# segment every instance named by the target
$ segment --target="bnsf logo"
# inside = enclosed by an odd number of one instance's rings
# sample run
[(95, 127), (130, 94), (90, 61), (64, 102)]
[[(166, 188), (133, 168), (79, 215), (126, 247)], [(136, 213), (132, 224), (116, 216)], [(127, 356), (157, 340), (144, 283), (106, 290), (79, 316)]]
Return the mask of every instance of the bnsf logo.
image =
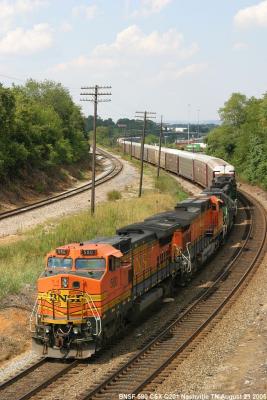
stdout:
[(60, 294), (50, 293), (49, 297), (50, 301), (61, 302), (65, 302), (69, 301), (70, 302), (80, 302), (83, 296), (84, 295), (73, 295), (73, 296), (65, 294)]
[(47, 293), (43, 295), (41, 294), (39, 297), (40, 300), (45, 300), (49, 302), (53, 302), (68, 303), (66, 302), (73, 303), (78, 303), (82, 301), (83, 297), (83, 295), (81, 294), (77, 294), (73, 295), (61, 293), (59, 293), (61, 294), (48, 292), (49, 293)]

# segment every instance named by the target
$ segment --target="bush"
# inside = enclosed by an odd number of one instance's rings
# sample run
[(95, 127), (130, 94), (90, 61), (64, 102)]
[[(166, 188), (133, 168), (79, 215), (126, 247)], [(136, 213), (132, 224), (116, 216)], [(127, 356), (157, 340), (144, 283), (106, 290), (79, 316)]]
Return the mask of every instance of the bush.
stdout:
[(113, 191), (109, 191), (107, 194), (107, 197), (109, 201), (113, 201), (121, 199), (121, 197), (122, 197), (120, 192), (116, 190), (111, 190)]
[(240, 177), (254, 184), (258, 184), (264, 188), (267, 189), (267, 127), (267, 94), (261, 99), (257, 99), (253, 97), (249, 99), (238, 93), (234, 93), (219, 111), (222, 119), (222, 125), (214, 129), (207, 137), (207, 153), (226, 160), (235, 166), (236, 170)]
[(19, 176), (21, 170), (41, 169), (46, 170), (62, 164), (70, 164), (84, 159), (88, 157), (89, 146), (84, 127), (84, 120), (79, 107), (75, 105), (68, 91), (60, 84), (51, 81), (37, 82), (30, 79), (25, 86), (14, 86), (10, 88), (4, 88), (0, 83), (0, 179), (9, 179)]
[(23, 235), (23, 239), (19, 240), (14, 244), (0, 245), (0, 299), (11, 293), (18, 293), (27, 284), (35, 284), (37, 279), (44, 267), (44, 259), (48, 251), (66, 243), (80, 242), (94, 238), (98, 236), (110, 236), (115, 234), (116, 228), (138, 221), (142, 220), (154, 213), (166, 210), (172, 208), (175, 202), (171, 196), (167, 194), (154, 194), (145, 195), (139, 199), (124, 199), (115, 203), (105, 203), (97, 206), (95, 217), (91, 217), (89, 211), (78, 213), (77, 215), (61, 218), (55, 222), (37, 226), (35, 229), (27, 232)]

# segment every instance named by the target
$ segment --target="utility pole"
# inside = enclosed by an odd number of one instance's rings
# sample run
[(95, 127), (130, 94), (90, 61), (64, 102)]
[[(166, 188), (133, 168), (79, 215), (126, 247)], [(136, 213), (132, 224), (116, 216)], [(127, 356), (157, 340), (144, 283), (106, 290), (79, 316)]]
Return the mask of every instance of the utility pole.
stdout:
[(95, 211), (95, 186), (96, 164), (96, 139), (97, 117), (97, 106), (99, 102), (108, 102), (112, 100), (108, 98), (104, 98), (102, 99), (98, 97), (103, 96), (111, 96), (111, 92), (103, 92), (100, 90), (107, 89), (111, 89), (111, 86), (102, 86), (94, 85), (96, 86), (82, 87), (81, 86), (81, 90), (86, 90), (80, 93), (81, 96), (89, 96), (91, 97), (81, 98), (81, 101), (89, 101), (94, 103), (94, 113), (93, 134), (93, 138), (92, 161), (92, 178), (91, 201), (91, 215), (94, 215)]
[(131, 142), (130, 151), (130, 158), (132, 161), (132, 152), (133, 138), (131, 132), (130, 133), (130, 138)]
[(119, 129), (120, 128), (122, 129), (121, 133), (122, 131), (123, 145), (123, 153), (126, 154), (126, 148), (125, 144), (126, 138), (126, 133), (127, 125), (125, 124), (119, 124), (117, 125)]
[(189, 103), (188, 105), (188, 145), (190, 142), (190, 109), (191, 105)]
[(199, 132), (200, 128), (199, 123), (199, 117), (200, 109), (197, 110), (198, 124), (197, 137), (199, 140)]
[(155, 118), (156, 113), (154, 112), (150, 112), (146, 111), (142, 112), (137, 111), (136, 114), (136, 118), (140, 118), (143, 117), (143, 127), (141, 143), (141, 150), (140, 154), (141, 166), (140, 176), (139, 191), (139, 197), (141, 197), (142, 193), (143, 174), (144, 154), (144, 149), (145, 139), (147, 124), (147, 119)]
[(163, 117), (161, 116), (160, 130), (159, 145), (159, 152), (158, 159), (157, 174), (157, 178), (159, 178), (160, 170), (161, 151), (162, 143), (163, 126)]
[(130, 146), (130, 157), (132, 160), (133, 153), (132, 155), (133, 145), (133, 132), (139, 132), (139, 130), (133, 129), (128, 129), (129, 136), (131, 145)]

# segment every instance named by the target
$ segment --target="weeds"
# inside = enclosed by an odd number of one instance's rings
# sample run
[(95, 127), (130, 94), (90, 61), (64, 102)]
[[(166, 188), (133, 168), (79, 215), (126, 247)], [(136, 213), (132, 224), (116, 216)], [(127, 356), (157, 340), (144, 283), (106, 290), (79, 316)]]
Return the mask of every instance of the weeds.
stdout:
[(121, 200), (114, 202), (100, 204), (97, 208), (95, 217), (91, 217), (89, 211), (80, 213), (76, 215), (62, 218), (53, 223), (53, 229), (47, 229), (47, 225), (41, 225), (30, 231), (26, 232), (23, 239), (8, 245), (0, 246), (0, 299), (10, 293), (17, 293), (28, 283), (33, 285), (44, 267), (44, 258), (47, 252), (59, 246), (67, 243), (84, 241), (99, 236), (109, 236), (114, 235), (116, 229), (133, 222), (142, 220), (148, 216), (163, 210), (170, 209), (174, 206), (175, 202), (173, 198), (168, 194), (146, 194), (140, 199)]
[[(99, 204), (96, 209), (95, 217), (91, 217), (89, 210), (71, 216), (49, 221), (45, 224), (40, 225), (24, 234), (22, 239), (7, 245), (0, 245), (0, 299), (11, 293), (17, 293), (27, 284), (34, 285), (37, 279), (44, 267), (44, 257), (50, 250), (64, 244), (89, 240), (98, 236), (110, 236), (115, 234), (116, 229), (123, 226), (134, 222), (141, 221), (147, 217), (162, 211), (172, 209), (176, 203), (187, 196), (175, 179), (162, 171), (159, 179), (156, 178), (155, 169), (150, 166), (146, 166), (144, 171), (154, 178), (155, 188), (145, 192), (142, 198), (123, 199), (119, 199), (120, 193), (115, 190), (109, 192), (108, 196), (109, 200), (118, 200), (110, 202)], [(136, 160), (135, 165), (139, 164)]]
[(188, 197), (188, 196), (183, 190), (179, 183), (175, 180), (175, 178), (169, 175), (165, 172), (161, 171), (159, 178), (155, 178), (155, 189), (156, 189), (161, 193), (168, 193), (178, 200), (179, 201), (180, 201)]
[(116, 190), (111, 190), (113, 191), (109, 191), (107, 194), (107, 197), (109, 201), (113, 201), (121, 199), (121, 197), (122, 197), (120, 192)]

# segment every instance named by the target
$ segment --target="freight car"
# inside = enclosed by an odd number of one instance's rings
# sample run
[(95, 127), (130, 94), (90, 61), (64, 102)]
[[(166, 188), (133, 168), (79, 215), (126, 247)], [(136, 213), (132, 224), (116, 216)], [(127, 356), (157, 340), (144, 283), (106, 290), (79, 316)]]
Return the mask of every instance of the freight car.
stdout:
[[(161, 168), (181, 176), (194, 182), (204, 187), (210, 187), (215, 177), (227, 175), (235, 177), (235, 168), (225, 161), (218, 158), (206, 155), (162, 147), (160, 163)], [(118, 143), (123, 149), (125, 153), (132, 154), (133, 157), (140, 159), (141, 148), (141, 144), (136, 142), (130, 142), (123, 139), (118, 139)], [(144, 160), (152, 164), (156, 165), (158, 161), (159, 150), (158, 146), (145, 145)]]
[(197, 197), (189, 198), (177, 204), (174, 210), (165, 212), (152, 216), (141, 222), (132, 224), (117, 230), (116, 235), (112, 237), (99, 238), (81, 243), (75, 243), (59, 247), (47, 255), (45, 269), (38, 281), (38, 297), (30, 320), (34, 323), (33, 346), (37, 352), (45, 357), (64, 358), (88, 358), (113, 336), (124, 331), (126, 325), (170, 293), (173, 288), (188, 282), (196, 272), (219, 247), (233, 223), (235, 212), (235, 203), (229, 195), (236, 189), (228, 188), (236, 183), (230, 176), (220, 187), (216, 187), (216, 179), (211, 188)]

